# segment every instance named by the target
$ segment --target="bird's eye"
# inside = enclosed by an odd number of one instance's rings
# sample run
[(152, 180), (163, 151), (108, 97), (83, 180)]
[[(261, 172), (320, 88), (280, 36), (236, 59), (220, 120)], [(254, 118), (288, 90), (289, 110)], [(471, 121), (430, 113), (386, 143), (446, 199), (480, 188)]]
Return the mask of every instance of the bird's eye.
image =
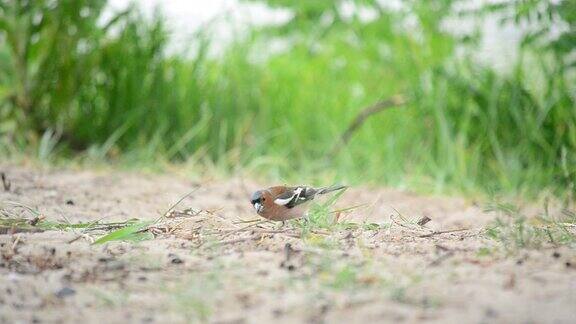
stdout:
[(263, 201), (267, 200), (263, 197), (263, 198), (260, 199)]

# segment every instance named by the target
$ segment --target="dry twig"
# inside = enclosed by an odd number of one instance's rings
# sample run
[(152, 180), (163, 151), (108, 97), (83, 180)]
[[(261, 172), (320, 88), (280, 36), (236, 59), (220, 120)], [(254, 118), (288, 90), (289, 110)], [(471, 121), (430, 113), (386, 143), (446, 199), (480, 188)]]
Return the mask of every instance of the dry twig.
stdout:
[(440, 231), (434, 231), (430, 233), (421, 235), (419, 237), (423, 238), (441, 234), (452, 233), (456, 232), (465, 231), (469, 230), (469, 228), (463, 228), (459, 229), (456, 229)]
[(395, 95), (387, 99), (380, 101), (370, 106), (363, 109), (355, 118), (346, 130), (342, 134), (337, 142), (334, 146), (329, 155), (330, 160), (331, 159), (336, 156), (339, 152), (349, 141), (353, 135), (365, 122), (368, 118), (378, 113), (390, 108), (405, 105), (407, 101), (406, 101), (404, 97), (400, 95)]

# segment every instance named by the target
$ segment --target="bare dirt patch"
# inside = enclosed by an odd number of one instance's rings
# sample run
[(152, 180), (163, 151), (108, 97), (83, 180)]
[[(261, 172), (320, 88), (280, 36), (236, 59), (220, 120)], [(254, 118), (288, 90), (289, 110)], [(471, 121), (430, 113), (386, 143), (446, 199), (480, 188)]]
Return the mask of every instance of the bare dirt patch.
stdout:
[[(576, 321), (576, 252), (568, 245), (503, 253), (496, 242), (486, 237), (482, 229), (495, 218), (495, 213), (485, 213), (482, 207), (461, 198), (428, 197), (382, 188), (352, 188), (338, 202), (339, 207), (368, 204), (341, 217), (357, 226), (343, 226), (328, 230), (315, 230), (305, 233), (296, 223), (280, 229), (277, 224), (241, 222), (255, 217), (248, 201), (251, 192), (265, 185), (241, 179), (195, 182), (178, 175), (148, 175), (136, 173), (81, 171), (46, 171), (17, 167), (2, 167), (10, 188), (0, 188), (0, 201), (15, 214), (29, 219), (35, 216), (11, 202), (29, 206), (48, 220), (73, 224), (98, 221), (121, 222), (131, 219), (154, 220), (192, 189), (198, 189), (177, 207), (174, 213), (151, 231), (155, 238), (139, 242), (113, 242), (97, 245), (90, 243), (107, 232), (73, 229), (15, 233), (7, 231), (0, 235), (0, 322), (73, 322), (106, 320), (110, 322), (187, 322), (201, 321), (225, 323), (262, 322), (413, 322), (544, 322), (567, 323)], [(424, 215), (432, 219), (423, 227), (413, 224)], [(399, 218), (398, 213), (413, 222), (406, 222)]]

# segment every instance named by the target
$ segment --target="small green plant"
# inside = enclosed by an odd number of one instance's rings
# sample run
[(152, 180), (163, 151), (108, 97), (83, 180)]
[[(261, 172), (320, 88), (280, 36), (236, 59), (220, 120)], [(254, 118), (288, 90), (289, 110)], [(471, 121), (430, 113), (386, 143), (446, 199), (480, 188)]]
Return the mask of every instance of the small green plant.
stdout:
[(336, 212), (330, 210), (332, 206), (333, 206), (346, 190), (347, 189), (342, 189), (330, 196), (325, 202), (321, 203), (312, 202), (312, 205), (308, 212), (307, 216), (294, 222), (302, 231), (303, 236), (313, 230), (321, 229), (328, 230), (333, 229), (335, 224), (337, 224)]
[(352, 288), (357, 284), (359, 275), (356, 267), (348, 265), (334, 273), (332, 282), (330, 284), (333, 288), (337, 289), (341, 289)]
[(98, 303), (102, 305), (102, 306), (114, 308), (123, 307), (127, 306), (130, 296), (129, 292), (124, 290), (112, 292), (101, 288), (93, 287), (88, 291), (91, 292), (96, 299)]
[(476, 256), (481, 257), (485, 257), (489, 256), (494, 252), (489, 248), (485, 247), (480, 247), (476, 253)]

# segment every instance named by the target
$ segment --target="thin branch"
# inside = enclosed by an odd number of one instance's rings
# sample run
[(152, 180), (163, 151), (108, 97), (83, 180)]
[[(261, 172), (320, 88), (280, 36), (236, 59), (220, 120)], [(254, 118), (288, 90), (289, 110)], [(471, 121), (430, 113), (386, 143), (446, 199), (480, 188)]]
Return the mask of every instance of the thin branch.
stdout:
[(370, 106), (363, 109), (356, 117), (348, 127), (342, 134), (338, 142), (334, 146), (329, 156), (332, 158), (337, 155), (342, 148), (348, 143), (353, 135), (366, 121), (370, 117), (378, 113), (390, 108), (405, 105), (407, 101), (403, 96), (399, 95), (395, 95), (385, 100), (380, 101)]

